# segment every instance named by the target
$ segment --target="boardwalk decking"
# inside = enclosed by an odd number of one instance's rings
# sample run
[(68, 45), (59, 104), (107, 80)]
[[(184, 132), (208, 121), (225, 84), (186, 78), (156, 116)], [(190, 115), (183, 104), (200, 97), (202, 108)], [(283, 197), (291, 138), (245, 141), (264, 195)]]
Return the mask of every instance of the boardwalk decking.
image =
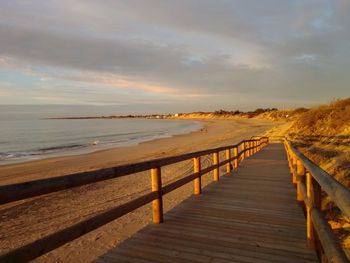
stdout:
[(243, 162), (238, 170), (229, 175), (222, 176), (219, 183), (213, 183), (203, 189), (202, 195), (189, 198), (174, 209), (165, 214), (164, 223), (157, 225), (149, 225), (121, 244), (95, 261), (97, 262), (211, 262), (215, 263), (226, 262), (288, 262), (292, 263), (305, 262), (318, 262), (315, 252), (307, 247), (305, 218), (295, 198), (295, 190), (292, 184), (284, 149), (282, 144), (270, 144), (269, 146)]

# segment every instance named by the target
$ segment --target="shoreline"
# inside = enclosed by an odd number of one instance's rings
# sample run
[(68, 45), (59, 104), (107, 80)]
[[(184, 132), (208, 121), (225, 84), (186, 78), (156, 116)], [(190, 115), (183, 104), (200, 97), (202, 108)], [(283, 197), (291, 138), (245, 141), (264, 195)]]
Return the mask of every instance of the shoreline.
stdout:
[[(177, 129), (173, 134), (170, 130), (163, 134), (156, 134), (152, 136), (147, 136), (131, 139), (127, 141), (118, 141), (112, 142), (105, 144), (100, 142), (95, 145), (91, 144), (79, 145), (78, 144), (73, 147), (61, 146), (57, 146), (57, 152), (49, 152), (49, 149), (45, 154), (45, 149), (38, 149), (26, 151), (20, 151), (17, 153), (36, 152), (38, 154), (28, 154), (28, 156), (22, 156), (10, 158), (8, 159), (0, 160), (0, 168), (10, 165), (22, 164), (24, 163), (40, 161), (54, 158), (69, 157), (86, 154), (95, 153), (102, 151), (119, 148), (135, 146), (145, 142), (150, 142), (156, 140), (165, 138), (169, 138), (180, 135), (188, 134), (205, 129), (206, 120), (179, 120), (182, 121), (187, 121), (199, 126), (195, 128), (196, 129), (188, 127), (184, 130)], [(79, 120), (82, 118), (78, 118)]]
[[(20, 246), (87, 218), (103, 210), (119, 205), (150, 191), (151, 185), (149, 171), (139, 173), (53, 193), (2, 206), (0, 210), (0, 218), (2, 218), (2, 231), (0, 231), (0, 239), (3, 243), (0, 253)], [(136, 162), (143, 161), (232, 144), (255, 135), (262, 135), (272, 128), (282, 124), (274, 122), (252, 119), (248, 120), (207, 120), (206, 125), (206, 131), (199, 131), (145, 142), (135, 146), (115, 148), (76, 156), (54, 158), (0, 167), (0, 185), (15, 183), (116, 166)], [(91, 262), (139, 230), (150, 222), (152, 211), (151, 206), (145, 206), (93, 231), (35, 260), (34, 262)], [(165, 185), (190, 173), (193, 168), (193, 159), (175, 164), (162, 167), (162, 181)], [(168, 211), (193, 194), (193, 185), (189, 183), (164, 197), (164, 212)], [(202, 187), (212, 182), (211, 176), (203, 176)], [(212, 158), (206, 158), (208, 162)]]

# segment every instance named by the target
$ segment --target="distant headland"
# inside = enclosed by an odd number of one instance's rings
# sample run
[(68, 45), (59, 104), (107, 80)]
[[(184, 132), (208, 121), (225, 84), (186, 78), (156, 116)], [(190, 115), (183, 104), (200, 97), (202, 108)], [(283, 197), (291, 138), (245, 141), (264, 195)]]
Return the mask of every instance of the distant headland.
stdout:
[(52, 119), (73, 119), (71, 120), (80, 119), (220, 119), (243, 118), (253, 118), (260, 117), (264, 119), (278, 120), (287, 119), (293, 116), (297, 113), (305, 112), (308, 109), (301, 108), (290, 110), (280, 110), (276, 108), (259, 108), (253, 111), (246, 111), (246, 112), (237, 110), (231, 111), (223, 110), (219, 110), (211, 112), (205, 112), (201, 111), (185, 113), (154, 114), (117, 115), (99, 116), (73, 116), (49, 118)]

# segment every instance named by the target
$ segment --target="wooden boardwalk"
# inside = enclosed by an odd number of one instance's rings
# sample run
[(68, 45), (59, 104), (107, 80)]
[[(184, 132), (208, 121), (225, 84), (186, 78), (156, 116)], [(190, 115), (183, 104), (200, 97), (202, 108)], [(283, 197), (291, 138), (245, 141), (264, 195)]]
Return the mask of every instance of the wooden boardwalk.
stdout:
[(220, 182), (211, 184), (205, 188), (200, 196), (193, 196), (164, 215), (164, 224), (154, 225), (149, 225), (95, 261), (98, 262), (210, 262), (214, 263), (239, 262), (288, 262), (292, 263), (305, 262), (318, 262), (315, 252), (308, 248), (306, 238), (306, 228), (304, 215), (296, 200), (295, 189), (292, 184), (285, 151), (282, 144), (271, 144), (243, 162), (237, 171), (221, 177)]

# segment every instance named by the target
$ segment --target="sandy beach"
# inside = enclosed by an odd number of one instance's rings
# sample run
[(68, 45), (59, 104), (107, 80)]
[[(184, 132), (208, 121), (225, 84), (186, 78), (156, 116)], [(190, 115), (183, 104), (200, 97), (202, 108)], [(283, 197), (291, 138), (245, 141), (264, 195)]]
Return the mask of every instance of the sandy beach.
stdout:
[[(255, 119), (232, 119), (228, 120), (205, 120), (205, 126), (203, 130), (182, 135), (145, 142), (135, 146), (110, 149), (81, 155), (60, 157), (12, 165), (5, 165), (0, 167), (0, 185), (15, 183), (103, 168), (189, 152), (236, 143), (243, 139), (256, 135), (260, 135), (279, 125), (279, 123)], [(0, 208), (1, 225), (0, 234), (1, 252), (7, 251), (37, 239), (64, 227), (80, 221), (105, 209), (110, 208), (148, 192), (151, 188), (149, 173), (144, 172), (136, 174), (51, 194), (12, 204), (5, 205)], [(92, 261), (147, 224), (151, 221), (151, 205), (146, 205), (138, 210), (108, 224), (35, 260), (37, 262), (88, 262)], [(162, 168), (162, 174), (163, 184), (166, 184), (184, 176), (192, 171), (192, 161), (190, 160)], [(167, 211), (192, 194), (192, 184), (190, 183), (164, 197), (164, 210)], [(203, 185), (209, 184), (212, 180), (211, 174), (203, 177)], [(201, 159), (203, 167), (211, 164), (211, 157)]]

